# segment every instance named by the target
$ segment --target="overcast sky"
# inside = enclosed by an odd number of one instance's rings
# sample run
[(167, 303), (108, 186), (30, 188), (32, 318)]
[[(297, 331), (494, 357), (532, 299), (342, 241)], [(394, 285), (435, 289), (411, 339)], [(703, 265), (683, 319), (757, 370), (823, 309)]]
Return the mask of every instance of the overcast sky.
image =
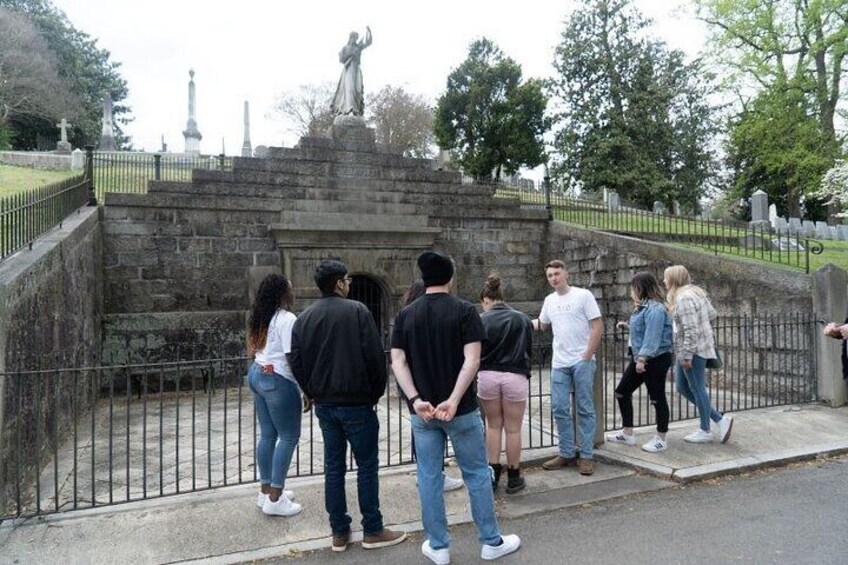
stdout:
[[(373, 31), (373, 45), (363, 52), (362, 65), (366, 92), (375, 92), (385, 85), (402, 86), (433, 101), (444, 91), (447, 75), (465, 59), (470, 41), (484, 36), (496, 42), (504, 53), (520, 63), (525, 77), (546, 77), (552, 74), (553, 49), (559, 41), (565, 17), (575, 4), (571, 1), (537, 0), (431, 0), (427, 2), (364, 0), (343, 2), (336, 0), (245, 0), (223, 3), (194, 0), (53, 0), (53, 4), (64, 11), (73, 25), (98, 40), (98, 46), (110, 50), (112, 60), (122, 63), (121, 73), (128, 83), (133, 122), (125, 128), (136, 149), (158, 151), (162, 134), (170, 151), (183, 151), (187, 113), (188, 70), (194, 68), (197, 93), (197, 125), (202, 134), (201, 153), (219, 154), (224, 139), (226, 154), (239, 154), (243, 141), (243, 102), (250, 102), (252, 145), (292, 146), (298, 139), (272, 110), (276, 97), (301, 85), (337, 81), (342, 68), (337, 55), (352, 29), (363, 33), (367, 24)], [(694, 19), (685, 0), (636, 0), (637, 7), (657, 22), (654, 35), (694, 56), (701, 48), (705, 37), (704, 27)]]

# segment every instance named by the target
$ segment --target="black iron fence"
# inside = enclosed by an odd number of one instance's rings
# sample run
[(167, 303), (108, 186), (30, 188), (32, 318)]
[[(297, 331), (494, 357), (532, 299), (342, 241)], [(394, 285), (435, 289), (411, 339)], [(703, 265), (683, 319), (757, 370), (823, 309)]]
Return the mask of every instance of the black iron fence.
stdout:
[[(251, 394), (244, 381), (249, 359), (231, 358), (85, 368), (0, 373), (5, 409), (5, 419), (0, 446), (0, 476), (4, 518), (34, 515), (139, 500), (257, 481), (253, 450), (259, 434)], [(817, 321), (799, 316), (733, 317), (720, 319), (716, 326), (724, 367), (710, 373), (709, 390), (715, 406), (723, 412), (809, 402), (816, 400), (815, 353)], [(535, 345), (533, 373), (528, 383), (530, 393), (523, 429), (523, 446), (527, 449), (557, 445), (556, 427), (550, 405), (550, 344)], [(412, 438), (408, 411), (392, 379), (377, 408), (380, 423), (380, 463), (385, 468), (412, 463)], [(596, 386), (601, 390), (597, 424), (607, 431), (618, 426), (618, 409), (612, 394), (627, 361), (627, 337), (621, 332), (607, 332), (599, 349)], [(301, 441), (293, 460), (289, 476), (322, 474), (323, 462), (319, 428), (311, 412), (303, 418)], [(694, 407), (677, 397), (671, 375), (668, 393), (672, 422), (696, 417)], [(644, 390), (634, 396), (635, 425), (653, 425), (654, 414)]]
[(31, 246), (36, 239), (55, 227), (61, 227), (63, 220), (89, 202), (90, 183), (84, 174), (37, 188), (0, 198), (0, 261), (20, 250)]
[(103, 198), (106, 192), (127, 193), (146, 193), (148, 181), (155, 180), (191, 182), (192, 169), (231, 170), (233, 158), (223, 154), (211, 156), (163, 153), (105, 152), (97, 151), (93, 156), (93, 175), (96, 194), (99, 203), (103, 203)]
[(710, 219), (651, 212), (628, 206), (620, 202), (599, 202), (533, 188), (524, 184), (506, 183), (497, 185), (495, 196), (520, 199), (521, 204), (548, 208), (552, 219), (597, 230), (637, 237), (650, 240), (684, 245), (706, 250), (716, 254), (725, 254), (765, 261), (810, 271), (810, 254), (820, 254), (825, 250), (822, 242), (785, 230), (776, 230), (767, 225), (752, 226), (744, 222), (722, 219)]

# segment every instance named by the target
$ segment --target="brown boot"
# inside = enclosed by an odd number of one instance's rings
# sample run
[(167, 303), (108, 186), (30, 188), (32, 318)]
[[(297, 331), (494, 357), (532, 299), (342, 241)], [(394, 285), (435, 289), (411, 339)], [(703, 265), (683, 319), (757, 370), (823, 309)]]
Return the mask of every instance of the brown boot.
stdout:
[(577, 465), (577, 458), (575, 457), (566, 458), (558, 455), (557, 456), (547, 461), (542, 464), (543, 469), (547, 470), (551, 470), (562, 469), (571, 466)]
[(578, 469), (580, 474), (587, 476), (592, 475), (595, 471), (595, 463), (593, 459), (580, 458), (578, 461)]

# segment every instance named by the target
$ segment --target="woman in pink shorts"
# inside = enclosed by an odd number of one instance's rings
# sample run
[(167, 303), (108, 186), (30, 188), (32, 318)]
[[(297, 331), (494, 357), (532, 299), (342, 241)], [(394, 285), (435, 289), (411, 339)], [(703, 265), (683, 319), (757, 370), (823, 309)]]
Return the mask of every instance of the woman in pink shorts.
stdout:
[(502, 437), (505, 431), (508, 482), (506, 492), (510, 494), (520, 491), (526, 486), (520, 471), (521, 441), (521, 430), (529, 390), (528, 381), (531, 372), (530, 359), (533, 329), (531, 320), (526, 314), (516, 311), (505, 303), (499, 276), (493, 274), (487, 278), (480, 295), (483, 309), (482, 320), (487, 336), (483, 344), (477, 390), (477, 394), (486, 419), (486, 443), (488, 459), (491, 469), (493, 490), (497, 488), (502, 470), (500, 459)]

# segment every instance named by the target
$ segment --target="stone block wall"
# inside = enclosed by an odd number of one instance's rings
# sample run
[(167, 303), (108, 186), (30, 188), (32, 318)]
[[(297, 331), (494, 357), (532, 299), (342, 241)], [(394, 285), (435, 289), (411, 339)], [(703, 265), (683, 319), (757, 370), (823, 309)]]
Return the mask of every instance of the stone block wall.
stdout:
[(0, 163), (17, 166), (41, 169), (48, 169), (63, 170), (70, 169), (72, 164), (72, 159), (70, 154), (61, 154), (37, 152), (24, 152), (0, 151)]
[(44, 457), (52, 453), (55, 439), (63, 437), (71, 427), (74, 413), (84, 411), (89, 405), (98, 388), (90, 371), (36, 374), (20, 372), (61, 367), (93, 367), (100, 364), (102, 308), (102, 246), (98, 208), (84, 208), (66, 220), (61, 227), (37, 239), (31, 250), (24, 251), (0, 263), (0, 500), (0, 504), (12, 502), (11, 490), (17, 476), (24, 478), (37, 470)]

